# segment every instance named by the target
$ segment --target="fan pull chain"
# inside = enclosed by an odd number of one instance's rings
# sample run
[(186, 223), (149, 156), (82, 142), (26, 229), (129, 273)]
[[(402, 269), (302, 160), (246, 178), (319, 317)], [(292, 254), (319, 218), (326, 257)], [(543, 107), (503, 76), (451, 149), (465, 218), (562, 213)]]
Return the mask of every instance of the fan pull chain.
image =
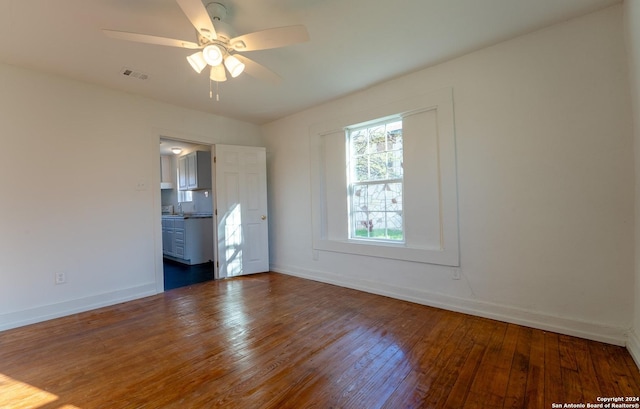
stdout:
[[(219, 93), (219, 82), (216, 81), (216, 101), (220, 102)], [(210, 80), (210, 87), (209, 94), (211, 100), (213, 97), (213, 93), (212, 86), (213, 80)]]

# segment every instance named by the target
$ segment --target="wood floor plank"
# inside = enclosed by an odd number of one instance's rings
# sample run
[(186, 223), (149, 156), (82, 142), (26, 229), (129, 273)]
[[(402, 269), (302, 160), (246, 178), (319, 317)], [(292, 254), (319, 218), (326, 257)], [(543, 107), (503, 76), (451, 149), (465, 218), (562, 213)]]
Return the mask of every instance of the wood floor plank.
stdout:
[(478, 340), (477, 333), (482, 331), (483, 326), (487, 324), (481, 319), (470, 318), (464, 321), (470, 325), (466, 326), (466, 332), (458, 337), (454, 336), (455, 341), (451, 344), (455, 352), (451, 354), (450, 358), (443, 362), (443, 367), (438, 370), (438, 375), (425, 397), (422, 403), (423, 407), (443, 407), (455, 386), (459, 376), (475, 344)]
[(468, 395), (468, 397), (464, 405), (464, 409), (485, 408), (501, 408), (507, 387), (508, 373), (506, 375), (503, 369), (505, 360), (512, 359), (513, 351), (515, 347), (515, 334), (513, 325), (505, 324), (501, 324), (496, 331), (493, 332), (488, 346)]
[(577, 370), (582, 391), (582, 402), (597, 403), (597, 400), (599, 389), (597, 378), (597, 372), (598, 368), (594, 365), (592, 357), (588, 347), (588, 342), (582, 339), (571, 337), (565, 337), (565, 341), (569, 347), (575, 351), (574, 355), (576, 359)]
[[(375, 318), (370, 322), (375, 323), (374, 332), (369, 331), (365, 334), (365, 340), (350, 354), (346, 357), (335, 357), (334, 352), (326, 349), (326, 359), (335, 360), (339, 362), (334, 366), (322, 368), (318, 374), (317, 383), (325, 382), (331, 384), (334, 392), (322, 397), (324, 403), (327, 407), (335, 405), (340, 408), (358, 391), (369, 386), (373, 378), (378, 379), (386, 375), (379, 369), (388, 361), (397, 357), (401, 348), (405, 348), (416, 342), (414, 338), (407, 337), (406, 325), (411, 322), (411, 317), (405, 317), (406, 310), (392, 319), (400, 325), (391, 325), (387, 318)], [(304, 397), (295, 400), (296, 404), (304, 406), (318, 401), (312, 390), (304, 391)], [(395, 365), (394, 369), (399, 375), (404, 372)], [(324, 361), (325, 357), (319, 354), (318, 361)], [(396, 339), (402, 340), (402, 345), (397, 344)], [(370, 315), (373, 310), (367, 310), (365, 314)], [(427, 314), (423, 314), (422, 320), (427, 319)], [(433, 310), (426, 310), (429, 314), (433, 315)], [(379, 316), (375, 313), (372, 317)], [(419, 325), (415, 330), (423, 326)], [(376, 398), (381, 401), (384, 398)]]
[(568, 402), (565, 398), (563, 384), (562, 371), (560, 353), (558, 334), (545, 332), (544, 342), (545, 358), (544, 366), (545, 370), (544, 374), (545, 384), (544, 394), (545, 396), (545, 407), (552, 407), (552, 403), (564, 403)]
[(545, 354), (544, 343), (545, 335), (543, 331), (535, 329), (527, 329), (530, 333), (530, 347), (528, 361), (528, 370), (523, 408), (528, 409), (535, 409), (545, 407), (545, 376)]
[[(447, 363), (452, 362), (448, 358), (457, 355), (457, 351), (456, 347), (461, 341), (466, 333), (465, 326), (461, 325), (453, 332), (449, 342), (443, 346), (438, 358), (434, 363), (432, 367), (427, 369), (423, 366), (418, 381), (421, 387), (417, 388), (425, 393), (421, 398), (420, 406), (425, 407), (429, 405), (428, 400), (431, 394), (434, 400), (438, 398), (433, 394), (434, 390), (441, 392), (437, 383), (439, 376), (442, 372), (442, 368), (447, 366)], [(387, 361), (384, 370), (379, 370), (376, 374), (376, 379), (370, 383), (369, 389), (365, 387), (359, 388), (358, 392), (350, 401), (346, 402), (347, 407), (355, 407), (359, 402), (368, 408), (374, 408), (386, 403), (387, 396), (380, 393), (384, 384), (388, 384), (391, 379), (398, 379), (394, 375), (395, 367), (402, 367), (401, 362), (407, 358), (402, 348), (394, 357), (395, 359)], [(408, 374), (408, 367), (404, 366), (404, 373)], [(373, 391), (379, 391), (375, 395)], [(394, 382), (395, 386), (400, 384)]]
[(640, 372), (627, 351), (623, 348), (438, 309), (276, 273), (266, 273), (185, 287), (158, 295), (0, 333), (0, 407), (11, 409), (34, 407), (39, 409), (82, 408), (335, 408), (550, 408), (552, 403), (566, 402), (570, 399), (592, 400), (596, 396), (640, 396)]
[(578, 351), (575, 350), (575, 346), (572, 342), (572, 338), (561, 334), (558, 338), (558, 344), (560, 355), (561, 377), (562, 378), (563, 394), (566, 402), (573, 403), (578, 403), (585, 402), (585, 398), (580, 380), (577, 355)]
[(454, 383), (445, 399), (437, 405), (446, 408), (462, 408), (467, 400), (472, 386), (483, 358), (485, 354), (492, 335), (499, 326), (496, 321), (488, 320), (475, 317), (471, 318), (475, 323), (467, 336), (472, 345), (469, 351), (465, 350), (463, 362), (461, 366), (457, 371)]
[(527, 383), (530, 373), (529, 369), (530, 365), (532, 334), (533, 330), (529, 328), (519, 327), (517, 330), (517, 338), (512, 361), (509, 365), (509, 373), (505, 399), (503, 407), (515, 409), (524, 407), (527, 388)]
[(452, 314), (443, 314), (442, 318), (436, 324), (418, 344), (415, 351), (419, 354), (419, 358), (409, 374), (384, 404), (384, 408), (420, 407), (430, 387), (431, 382), (437, 374), (432, 371), (436, 367), (438, 360), (445, 359), (445, 356), (441, 355), (444, 347), (452, 337), (452, 333), (464, 322), (463, 316)]
[(629, 370), (625, 363), (625, 359), (620, 356), (629, 354), (623, 348), (594, 342), (588, 344), (589, 351), (593, 361), (593, 365), (597, 368), (596, 375), (598, 379), (598, 392), (606, 391), (610, 396), (638, 396), (637, 391), (640, 385), (638, 371), (634, 370)]

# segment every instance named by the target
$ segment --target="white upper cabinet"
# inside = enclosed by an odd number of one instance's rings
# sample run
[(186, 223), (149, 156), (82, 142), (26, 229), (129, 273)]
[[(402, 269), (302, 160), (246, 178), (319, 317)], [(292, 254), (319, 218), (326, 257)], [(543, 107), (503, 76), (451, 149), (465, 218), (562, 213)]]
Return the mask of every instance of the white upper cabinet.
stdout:
[(179, 190), (200, 190), (211, 189), (212, 185), (211, 180), (211, 153), (206, 151), (195, 151), (183, 156), (178, 159), (179, 186)]
[(174, 179), (175, 169), (172, 165), (172, 157), (167, 155), (161, 155), (160, 159), (161, 179), (161, 189), (174, 189)]

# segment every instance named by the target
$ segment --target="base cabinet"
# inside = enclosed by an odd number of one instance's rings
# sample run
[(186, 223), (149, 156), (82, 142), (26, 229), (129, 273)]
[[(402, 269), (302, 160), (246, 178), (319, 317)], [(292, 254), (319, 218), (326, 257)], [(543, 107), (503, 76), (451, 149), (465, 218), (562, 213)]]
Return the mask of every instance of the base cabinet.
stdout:
[(205, 263), (213, 260), (213, 221), (212, 217), (198, 218), (162, 217), (163, 255), (176, 261), (191, 265)]
[(162, 235), (163, 253), (164, 255), (173, 256), (175, 255), (174, 246), (174, 224), (172, 220), (168, 220), (162, 219)]

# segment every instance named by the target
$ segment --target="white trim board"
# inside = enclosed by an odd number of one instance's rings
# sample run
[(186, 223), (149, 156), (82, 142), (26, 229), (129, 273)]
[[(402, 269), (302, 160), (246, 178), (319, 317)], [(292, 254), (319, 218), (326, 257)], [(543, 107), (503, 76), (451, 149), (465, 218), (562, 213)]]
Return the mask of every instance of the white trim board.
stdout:
[(0, 331), (6, 330), (53, 319), (117, 304), (157, 294), (156, 289), (156, 282), (130, 288), (62, 302), (54, 304), (41, 306), (25, 310), (4, 314), (0, 314)]
[[(488, 302), (465, 299), (411, 288), (404, 288), (367, 280), (348, 278), (335, 274), (293, 267), (271, 265), (271, 271), (335, 285), (434, 307), (500, 321), (606, 343), (626, 347), (628, 339), (628, 328), (606, 326), (598, 323), (589, 322), (539, 313), (513, 307)], [(637, 363), (636, 356), (640, 358), (640, 341), (635, 344), (637, 355), (633, 356)]]
[(640, 338), (633, 328), (628, 334), (627, 342), (626, 343), (626, 347), (633, 359), (637, 366), (640, 368)]

